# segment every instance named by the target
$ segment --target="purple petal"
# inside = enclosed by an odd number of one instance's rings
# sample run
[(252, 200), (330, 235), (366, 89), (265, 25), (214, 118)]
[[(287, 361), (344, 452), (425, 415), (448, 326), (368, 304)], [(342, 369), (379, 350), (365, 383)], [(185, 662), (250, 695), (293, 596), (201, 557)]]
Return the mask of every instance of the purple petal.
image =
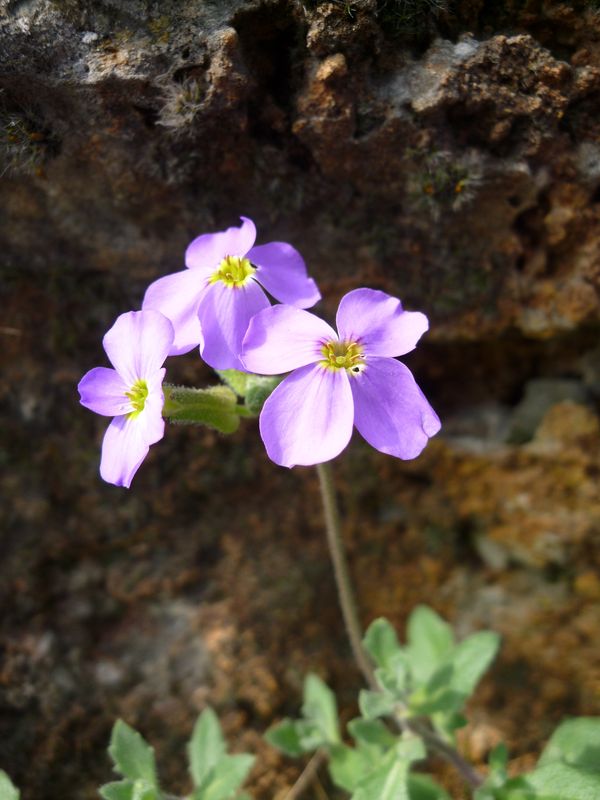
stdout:
[(273, 374), (281, 374), (317, 361), (322, 358), (321, 348), (324, 341), (337, 340), (337, 334), (327, 323), (309, 312), (291, 306), (277, 305), (262, 311), (252, 319), (244, 340), (241, 360), (249, 371), (264, 375)]
[(254, 247), (247, 253), (247, 257), (257, 268), (256, 278), (272, 296), (281, 302), (302, 308), (309, 308), (321, 299), (321, 295), (314, 280), (308, 277), (305, 263), (299, 252), (290, 245), (284, 242), (272, 242), (267, 244)]
[(137, 379), (147, 379), (161, 367), (169, 352), (173, 342), (174, 333), (172, 324), (164, 315), (155, 310), (147, 309), (137, 312), (130, 312), (120, 315), (110, 330), (104, 336), (103, 345), (108, 357), (119, 374), (130, 387)]
[(260, 416), (260, 432), (268, 454), (272, 461), (282, 466), (311, 465), (327, 461), (337, 456), (347, 445), (351, 437), (353, 420), (353, 403), (349, 380), (345, 370), (332, 371), (317, 365), (308, 365), (295, 371), (284, 380), (267, 399)]
[(202, 235), (193, 240), (186, 250), (185, 261), (187, 267), (195, 270), (200, 269), (208, 270), (209, 274), (217, 269), (224, 257), (230, 255), (244, 257), (252, 247), (256, 238), (256, 229), (252, 220), (241, 216), (242, 223), (241, 227), (231, 227), (224, 231), (215, 233)]
[(132, 480), (139, 467), (149, 451), (149, 446), (159, 440), (164, 435), (164, 422), (159, 413), (157, 417), (154, 407), (151, 411), (147, 406), (142, 413), (134, 417), (128, 416), (120, 416), (113, 419), (106, 432), (103, 440), (100, 470), (101, 477), (106, 481), (115, 485), (129, 488)]
[(197, 270), (185, 270), (165, 276), (152, 283), (146, 291), (142, 306), (142, 310), (153, 309), (159, 311), (173, 323), (175, 337), (168, 355), (180, 355), (188, 352), (198, 345), (201, 339), (200, 326), (198, 319), (198, 307), (202, 294), (206, 287), (210, 272), (205, 276), (199, 275)]
[(255, 281), (250, 280), (244, 286), (230, 287), (219, 281), (208, 288), (201, 301), (198, 312), (202, 337), (200, 345), (200, 353), (204, 361), (215, 369), (245, 369), (239, 360), (243, 339), (251, 319), (256, 314), (269, 306), (269, 301), (262, 289)]
[(350, 292), (343, 297), (340, 303), (336, 320), (339, 336), (343, 341), (360, 341), (364, 346), (366, 355), (385, 356), (399, 356), (413, 350), (422, 334), (428, 330), (428, 321), (426, 316), (420, 312), (408, 312), (403, 310), (400, 301), (383, 292), (370, 289), (362, 288)]
[(80, 395), (80, 401), (82, 405), (98, 414), (105, 416), (116, 416), (126, 414), (132, 409), (131, 402), (125, 393), (130, 387), (123, 380), (116, 370), (102, 367), (98, 367), (87, 372), (80, 381), (78, 387)]
[(377, 450), (402, 459), (411, 459), (417, 457), (426, 445), (429, 438), (437, 433), (441, 426), (440, 420), (417, 385), (409, 369), (403, 364), (392, 358), (368, 358), (363, 372), (351, 376), (350, 382), (355, 408), (354, 423), (362, 436)]

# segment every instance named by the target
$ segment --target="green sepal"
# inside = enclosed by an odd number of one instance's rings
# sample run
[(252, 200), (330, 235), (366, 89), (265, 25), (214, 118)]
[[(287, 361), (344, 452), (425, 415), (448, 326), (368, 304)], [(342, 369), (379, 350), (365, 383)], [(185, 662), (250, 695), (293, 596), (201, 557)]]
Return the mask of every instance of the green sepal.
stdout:
[(20, 792), (14, 785), (8, 776), (4, 771), (0, 770), (0, 800), (19, 800), (20, 796)]
[(246, 373), (236, 370), (215, 370), (220, 378), (240, 397), (245, 398), (245, 408), (250, 416), (258, 416), (265, 401), (276, 387), (282, 380), (282, 376), (263, 376), (250, 373)]
[(157, 787), (157, 780), (153, 748), (145, 741), (141, 735), (122, 720), (118, 720), (115, 724), (112, 731), (111, 740), (108, 751), (115, 765), (115, 770), (125, 777), (135, 782), (138, 780), (145, 781), (152, 787)]
[(165, 400), (163, 410), (163, 416), (173, 423), (180, 424), (194, 424), (203, 425), (225, 434), (231, 434), (239, 428), (240, 418), (237, 409), (237, 398), (235, 393), (226, 386), (216, 386), (200, 389), (185, 387), (179, 387), (163, 384), (163, 388)]

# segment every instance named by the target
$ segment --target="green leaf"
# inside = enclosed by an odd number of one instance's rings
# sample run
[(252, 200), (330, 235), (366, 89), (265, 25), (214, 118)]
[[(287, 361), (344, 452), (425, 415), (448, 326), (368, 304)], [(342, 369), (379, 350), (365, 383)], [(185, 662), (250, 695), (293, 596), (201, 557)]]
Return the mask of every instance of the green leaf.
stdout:
[(225, 753), (226, 747), (218, 718), (212, 709), (206, 708), (198, 718), (194, 727), (191, 739), (187, 747), (190, 770), (195, 786), (200, 786), (207, 775)]
[(402, 800), (410, 800), (408, 792), (407, 780), (409, 766), (408, 762), (399, 759), (397, 754), (392, 749), (359, 785), (352, 796), (352, 800)]
[(373, 761), (366, 753), (344, 745), (332, 745), (328, 767), (332, 781), (339, 787), (349, 792), (353, 792), (372, 768)]
[(298, 729), (297, 722), (288, 718), (286, 718), (279, 723), (271, 727), (264, 735), (265, 740), (271, 745), (291, 757), (297, 757), (303, 754), (305, 750), (302, 744)]
[(536, 769), (532, 773), (522, 776), (525, 780), (528, 789), (533, 789), (542, 797), (550, 796), (557, 797), (561, 800), (598, 800), (600, 796), (600, 773), (596, 771), (591, 771), (573, 767), (556, 761)]
[(564, 721), (556, 730), (546, 746), (538, 763), (538, 768), (559, 761), (571, 766), (600, 772), (600, 717), (583, 717)]
[(140, 779), (147, 781), (151, 786), (157, 786), (157, 782), (153, 748), (147, 744), (141, 735), (122, 720), (118, 720), (113, 727), (110, 745), (108, 751), (114, 763), (116, 770), (125, 777), (134, 781)]
[(339, 729), (336, 699), (334, 694), (324, 682), (317, 676), (310, 673), (305, 679), (302, 712), (305, 718), (316, 723), (320, 729), (327, 743), (333, 744), (341, 742)]
[(0, 770), (0, 800), (19, 800), (20, 796), (20, 792), (14, 785), (8, 776), (4, 771)]
[(146, 781), (139, 780), (134, 782), (131, 800), (159, 800), (159, 794), (157, 788), (149, 785)]
[(185, 387), (175, 387), (163, 383), (165, 401), (162, 414), (172, 422), (184, 424), (200, 424), (216, 430), (227, 435), (234, 432), (239, 428), (240, 420), (237, 410), (237, 398), (235, 393), (226, 386), (215, 386), (202, 389), (197, 389)]
[(235, 754), (222, 757), (206, 778), (202, 786), (195, 789), (192, 795), (193, 800), (230, 800), (243, 783), (255, 760), (254, 756), (246, 754)]
[(407, 626), (407, 636), (408, 640), (407, 651), (413, 677), (419, 686), (425, 684), (437, 669), (446, 662), (454, 647), (454, 639), (451, 627), (436, 613), (431, 609), (425, 606), (418, 606), (410, 615)]
[(508, 762), (508, 750), (506, 744), (501, 743), (495, 746), (490, 753), (488, 761), (490, 768), (493, 772), (505, 773)]
[(215, 370), (223, 382), (227, 384), (236, 394), (243, 398), (246, 394), (250, 377), (250, 374), (233, 369), (227, 370)]
[(408, 795), (411, 800), (451, 800), (450, 796), (436, 783), (428, 776), (415, 773), (408, 775)]
[(393, 710), (396, 703), (395, 698), (388, 692), (377, 692), (369, 690), (361, 690), (359, 694), (359, 708), (362, 716), (368, 719), (373, 719), (390, 714)]
[(401, 647), (395, 630), (386, 618), (378, 618), (372, 622), (367, 630), (363, 642), (365, 648), (377, 666), (385, 669), (389, 668), (394, 656), (401, 652)]
[(491, 631), (480, 631), (470, 636), (457, 645), (452, 656), (453, 675), (450, 686), (453, 690), (463, 695), (465, 699), (471, 696), (480, 679), (487, 670), (497, 653), (500, 643), (499, 635)]
[(132, 800), (134, 788), (134, 782), (126, 780), (128, 781), (124, 781), (112, 782), (103, 786), (99, 789), (100, 796), (106, 800)]
[(362, 718), (357, 718), (350, 721), (347, 726), (350, 733), (360, 749), (374, 757), (382, 754), (386, 752), (396, 744), (397, 739), (389, 730), (385, 725), (377, 720), (370, 720)]

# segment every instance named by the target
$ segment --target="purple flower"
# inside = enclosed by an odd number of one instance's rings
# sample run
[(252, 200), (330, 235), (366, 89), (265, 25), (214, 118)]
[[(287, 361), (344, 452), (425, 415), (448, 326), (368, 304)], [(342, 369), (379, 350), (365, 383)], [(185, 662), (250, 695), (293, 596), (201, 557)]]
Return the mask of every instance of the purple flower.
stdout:
[(100, 473), (103, 479), (115, 485), (129, 487), (135, 474), (149, 450), (149, 446), (160, 440), (164, 434), (162, 382), (166, 371), (161, 367), (172, 346), (174, 334), (171, 322), (159, 312), (151, 310), (121, 314), (103, 339), (103, 347), (115, 369), (100, 367), (91, 370), (83, 377), (78, 386), (81, 404), (100, 415), (113, 417), (103, 439)]
[(287, 243), (277, 241), (255, 247), (256, 229), (251, 219), (241, 217), (242, 225), (222, 232), (202, 235), (193, 240), (186, 250), (185, 261), (187, 269), (158, 279), (147, 288), (142, 307), (159, 310), (172, 321), (175, 331), (175, 339), (169, 355), (184, 354), (200, 344), (200, 353), (205, 362), (217, 369), (244, 369), (239, 360), (243, 338), (251, 318), (271, 304), (261, 286), (279, 301), (302, 308), (312, 307), (321, 297), (314, 281), (308, 277), (305, 263), (297, 250)]
[(282, 305), (264, 310), (254, 317), (244, 340), (242, 360), (248, 370), (262, 374), (278, 374), (291, 371), (265, 402), (260, 418), (260, 432), (269, 456), (276, 464), (288, 467), (326, 462), (336, 456), (348, 445), (354, 424), (365, 439), (379, 451), (404, 459), (416, 458), (441, 426), (439, 419), (420, 390), (408, 368), (392, 357), (412, 351), (422, 334), (428, 329), (428, 320), (423, 313), (403, 311), (400, 301), (382, 292), (363, 288), (352, 291), (341, 300), (336, 319), (339, 335), (326, 323), (308, 312)]

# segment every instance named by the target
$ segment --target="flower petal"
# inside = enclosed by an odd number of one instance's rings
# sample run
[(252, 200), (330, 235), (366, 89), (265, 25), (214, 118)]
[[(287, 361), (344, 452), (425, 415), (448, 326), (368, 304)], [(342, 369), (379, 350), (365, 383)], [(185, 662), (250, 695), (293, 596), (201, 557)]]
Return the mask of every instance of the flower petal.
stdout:
[(403, 310), (399, 300), (381, 291), (363, 288), (349, 292), (343, 297), (338, 308), (336, 321), (340, 339), (347, 341), (360, 341), (364, 346), (366, 355), (385, 356), (400, 356), (414, 349), (418, 340), (429, 327), (427, 317), (420, 312), (408, 312)]
[(403, 364), (392, 358), (369, 358), (362, 373), (351, 376), (350, 382), (355, 408), (354, 423), (362, 436), (377, 450), (404, 459), (416, 458), (426, 445), (429, 438), (437, 433), (441, 426), (440, 420), (417, 385), (409, 369)]
[(143, 310), (153, 309), (159, 311), (171, 321), (174, 329), (174, 340), (168, 355), (180, 355), (188, 352), (198, 345), (201, 339), (200, 328), (197, 312), (201, 296), (206, 287), (210, 272), (204, 277), (198, 274), (198, 270), (185, 270), (162, 277), (153, 282), (146, 291), (142, 306)]
[(240, 217), (242, 225), (238, 227), (231, 227), (221, 232), (202, 235), (193, 240), (187, 248), (185, 256), (186, 267), (193, 269), (206, 269), (209, 274), (215, 270), (225, 256), (232, 255), (241, 257), (245, 256), (252, 247), (256, 238), (256, 229), (253, 221), (245, 217)]
[(220, 282), (211, 285), (203, 296), (198, 309), (201, 331), (200, 353), (204, 361), (215, 369), (244, 369), (239, 359), (242, 348), (242, 342), (250, 321), (254, 315), (269, 306), (269, 301), (262, 289), (255, 281), (249, 280), (245, 285), (236, 287), (228, 286)]
[(134, 476), (148, 452), (150, 445), (162, 438), (164, 431), (164, 422), (160, 416), (155, 414), (155, 408), (151, 412), (147, 407), (142, 413), (136, 416), (120, 416), (113, 419), (106, 432), (103, 440), (100, 470), (101, 477), (106, 481), (115, 485), (129, 488)]
[(321, 348), (324, 341), (337, 340), (336, 332), (325, 322), (311, 313), (291, 306), (277, 305), (260, 312), (251, 321), (243, 343), (241, 359), (247, 370), (264, 375), (281, 374), (318, 361), (322, 358)]
[(272, 296), (281, 302), (302, 308), (309, 308), (321, 299), (321, 295), (316, 284), (312, 278), (308, 277), (305, 263), (299, 252), (289, 244), (284, 242), (271, 242), (267, 244), (253, 247), (247, 254), (247, 258), (257, 267), (256, 278)]
[(80, 401), (82, 405), (98, 414), (112, 417), (125, 414), (132, 410), (131, 402), (125, 393), (130, 388), (116, 370), (103, 367), (98, 367), (87, 372), (78, 384), (78, 388), (80, 395)]
[(349, 380), (345, 370), (331, 371), (317, 364), (303, 367), (295, 371), (284, 380), (267, 399), (260, 416), (260, 432), (269, 457), (280, 466), (311, 465), (327, 461), (335, 457), (347, 446), (352, 434), (353, 412), (353, 403)]
[(174, 334), (173, 327), (168, 318), (156, 310), (147, 309), (137, 312), (130, 312), (120, 315), (110, 330), (104, 336), (103, 345), (108, 357), (119, 374), (130, 387), (139, 379), (146, 379), (159, 369), (168, 355), (173, 342)]

